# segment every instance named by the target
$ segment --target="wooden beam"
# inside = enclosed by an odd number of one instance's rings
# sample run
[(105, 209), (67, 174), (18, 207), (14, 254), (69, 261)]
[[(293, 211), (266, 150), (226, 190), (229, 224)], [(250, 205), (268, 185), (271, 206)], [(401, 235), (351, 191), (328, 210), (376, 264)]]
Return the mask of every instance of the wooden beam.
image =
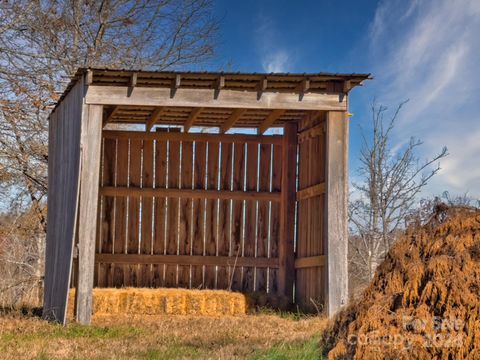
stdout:
[(201, 89), (179, 88), (174, 98), (170, 98), (170, 88), (163, 88), (135, 87), (131, 95), (127, 97), (128, 87), (114, 86), (92, 86), (87, 87), (85, 100), (87, 104), (117, 105), (128, 106), (156, 106), (205, 107), (224, 108), (267, 109), (324, 110), (331, 110), (346, 111), (347, 107), (346, 97), (342, 100), (338, 94), (329, 94), (308, 92), (300, 102), (297, 93), (271, 92), (265, 91), (261, 99), (257, 99), (256, 92), (224, 89), (220, 93), (217, 99), (214, 98), (215, 89)]
[(150, 132), (153, 127), (158, 121), (162, 115), (165, 109), (164, 107), (158, 107), (160, 108), (156, 108), (152, 114), (151, 118), (147, 121), (146, 128), (146, 132)]
[(131, 197), (165, 197), (174, 198), (197, 199), (250, 200), (280, 202), (281, 196), (279, 192), (266, 192), (244, 191), (226, 191), (212, 190), (196, 189), (154, 188), (119, 187), (118, 187), (102, 187), (100, 190), (100, 194), (104, 196)]
[(221, 143), (237, 143), (271, 144), (280, 145), (283, 143), (282, 136), (276, 135), (271, 135), (265, 136), (259, 135), (237, 134), (217, 134), (195, 133), (188, 133), (172, 132), (172, 128), (170, 132), (152, 132), (130, 131), (104, 130), (102, 135), (106, 138), (117, 139), (117, 138), (150, 140), (167, 141), (188, 141)]
[(138, 73), (134, 72), (131, 74), (129, 88), (128, 87), (128, 92), (127, 96), (131, 96), (133, 89), (136, 87), (137, 83)]
[(149, 255), (127, 254), (113, 254), (97, 253), (95, 257), (95, 262), (98, 263), (135, 264), (156, 264), (179, 265), (205, 265), (231, 267), (242, 267), (279, 268), (278, 258), (252, 257), (247, 257), (209, 256), (187, 255)]
[(325, 183), (320, 183), (298, 191), (296, 197), (297, 201), (300, 201), (308, 199), (325, 193)]
[(215, 88), (214, 99), (217, 99), (220, 92), (225, 86), (225, 78), (222, 74), (221, 77), (220, 75), (216, 81)]
[(261, 79), (257, 85), (257, 100), (260, 100), (263, 94), (266, 90), (268, 86), (268, 82), (266, 77), (265, 77)]
[(176, 74), (174, 79), (172, 82), (172, 84), (170, 92), (170, 98), (174, 98), (178, 89), (180, 88), (181, 82), (181, 76), (180, 74)]
[(98, 200), (100, 173), (101, 131), (103, 107), (98, 105), (85, 105), (84, 110), (82, 124), (81, 144), (80, 193), (79, 203), (80, 203), (78, 223), (78, 283), (76, 291), (76, 320), (81, 324), (90, 324), (92, 312), (92, 291), (94, 279), (94, 261), (97, 230)]
[(320, 267), (325, 265), (325, 258), (324, 254), (319, 256), (314, 256), (299, 258), (295, 259), (295, 269), (299, 269), (316, 267)]
[(235, 123), (247, 110), (245, 109), (235, 109), (232, 113), (230, 117), (224, 122), (220, 129), (220, 133), (224, 134), (226, 132), (231, 128), (232, 128)]
[(103, 121), (102, 126), (103, 127), (105, 127), (113, 118), (119, 110), (120, 108), (120, 106), (115, 106), (105, 118)]
[(301, 143), (307, 140), (324, 134), (326, 126), (325, 127), (325, 122), (323, 122), (319, 124), (301, 132), (298, 135), (298, 142)]
[(184, 130), (182, 130), (186, 133), (188, 133), (188, 132), (197, 118), (204, 109), (205, 108), (199, 107), (201, 108), (194, 108), (191, 112), (188, 118), (184, 124)]
[(133, 72), (135, 73), (132, 73), (130, 81), (130, 87), (134, 88), (135, 87), (137, 86), (138, 73), (137, 72)]
[(306, 78), (304, 79), (303, 79), (299, 86), (299, 100), (302, 101), (305, 94), (310, 88), (310, 79)]
[(305, 93), (310, 90), (310, 79), (303, 79), (302, 83), (302, 87), (301, 89), (302, 93)]
[(269, 114), (259, 127), (258, 130), (258, 134), (262, 134), (271, 127), (273, 123), (281, 117), (286, 111), (287, 110), (281, 109), (275, 109)]
[(326, 123), (326, 204), (326, 238), (324, 242), (324, 252), (327, 256), (326, 281), (326, 303), (328, 316), (333, 316), (348, 300), (348, 265), (347, 261), (348, 241), (348, 218), (347, 209), (348, 187), (348, 119), (346, 112), (328, 112)]
[(278, 283), (279, 293), (284, 295), (291, 301), (293, 297), (293, 286), (295, 274), (294, 265), (294, 240), (295, 206), (296, 168), (297, 142), (297, 123), (287, 123), (284, 127), (284, 144), (282, 148), (282, 166), (280, 224), (280, 236), (278, 248), (279, 254), (279, 266)]
[(85, 84), (86, 86), (90, 86), (93, 82), (93, 72), (90, 68), (89, 70), (87, 70), (85, 77)]
[(218, 77), (216, 84), (216, 89), (219, 90), (223, 89), (225, 86), (225, 77), (222, 75)]

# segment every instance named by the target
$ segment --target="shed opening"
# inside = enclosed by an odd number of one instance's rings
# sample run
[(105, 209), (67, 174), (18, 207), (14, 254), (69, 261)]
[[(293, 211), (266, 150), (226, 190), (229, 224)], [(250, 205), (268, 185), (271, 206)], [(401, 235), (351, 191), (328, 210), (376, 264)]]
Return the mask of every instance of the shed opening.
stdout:
[(50, 116), (48, 226), (44, 317), (64, 322), (67, 292), (70, 285), (76, 288), (77, 321), (88, 323), (91, 315), (92, 287), (171, 287), (232, 290), (247, 293), (259, 292), (285, 299), (308, 311), (325, 306), (330, 314), (335, 312), (347, 298), (346, 216), (348, 132), (347, 97), (348, 91), (369, 76), (360, 74), (253, 74), (149, 72), (100, 69), (81, 69)]

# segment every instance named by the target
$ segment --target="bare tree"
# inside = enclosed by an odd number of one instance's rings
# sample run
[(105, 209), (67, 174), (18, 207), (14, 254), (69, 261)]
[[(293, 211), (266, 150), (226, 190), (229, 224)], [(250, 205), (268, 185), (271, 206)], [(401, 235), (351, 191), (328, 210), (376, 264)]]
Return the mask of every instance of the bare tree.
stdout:
[(383, 259), (418, 201), (418, 195), (428, 182), (440, 169), (439, 160), (448, 155), (446, 147), (431, 159), (421, 162), (415, 153), (422, 142), (412, 137), (409, 142), (398, 150), (393, 151), (392, 136), (396, 120), (405, 102), (398, 106), (391, 117), (387, 119), (387, 107), (373, 103), (371, 109), (373, 133), (367, 138), (364, 134), (364, 141), (360, 156), (361, 164), (359, 174), (362, 179), (361, 183), (354, 183), (353, 187), (355, 192), (349, 205), (350, 229), (351, 234), (349, 248), (351, 274), (361, 282), (369, 281), (374, 275), (376, 268)]
[(37, 227), (37, 240), (43, 237), (46, 229), (45, 204), (47, 190), (48, 136), (48, 113), (78, 67), (136, 68), (158, 70), (177, 68), (187, 65), (197, 65), (213, 56), (213, 52), (217, 23), (212, 16), (212, 0), (42, 0), (0, 1), (0, 191), (5, 209), (7, 201), (13, 207), (33, 216)]

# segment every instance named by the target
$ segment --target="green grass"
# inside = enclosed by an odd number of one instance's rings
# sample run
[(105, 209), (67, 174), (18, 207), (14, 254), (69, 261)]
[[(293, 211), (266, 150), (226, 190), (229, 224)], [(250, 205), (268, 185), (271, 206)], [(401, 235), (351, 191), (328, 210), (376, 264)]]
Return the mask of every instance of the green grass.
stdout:
[(245, 317), (151, 317), (147, 316), (135, 318), (126, 317), (114, 318), (99, 318), (93, 326), (87, 326), (71, 323), (65, 327), (48, 323), (32, 317), (0, 317), (0, 360), (7, 359), (57, 360), (64, 359), (74, 360), (89, 359), (96, 359), (100, 360), (116, 358), (123, 360), (138, 359), (150, 360), (157, 359), (214, 359), (218, 358), (261, 359), (320, 359), (318, 339), (325, 324), (325, 319), (292, 313), (265, 312)]
[(202, 355), (206, 355), (204, 350), (198, 348), (194, 346), (185, 345), (181, 344), (171, 344), (168, 348), (164, 349), (151, 348), (144, 351), (133, 353), (131, 355), (132, 358), (150, 360), (167, 360), (180, 359), (191, 358), (193, 359)]
[(19, 334), (7, 333), (0, 336), (0, 345), (3, 343), (8, 343), (12, 341), (21, 342), (26, 342), (35, 341), (39, 339), (77, 339), (81, 338), (98, 339), (107, 339), (130, 338), (138, 336), (142, 333), (141, 329), (126, 326), (110, 327), (84, 326), (75, 324), (71, 324), (66, 327), (59, 325), (53, 326), (50, 329), (41, 331), (27, 332)]
[(291, 344), (287, 344), (283, 343), (266, 350), (257, 351), (251, 358), (251, 360), (291, 360), (289, 359), (307, 360), (322, 359), (321, 350), (319, 347), (319, 338), (315, 337), (305, 342), (298, 342)]

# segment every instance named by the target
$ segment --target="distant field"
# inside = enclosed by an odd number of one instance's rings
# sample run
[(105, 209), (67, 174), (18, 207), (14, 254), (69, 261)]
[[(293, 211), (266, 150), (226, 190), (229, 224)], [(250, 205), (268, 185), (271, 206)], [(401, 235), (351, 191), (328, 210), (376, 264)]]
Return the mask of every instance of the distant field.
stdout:
[(16, 315), (0, 316), (0, 359), (191, 359), (319, 359), (318, 339), (327, 321), (317, 317), (296, 319), (293, 315), (284, 316), (263, 314), (245, 316), (229, 317), (159, 316), (116, 317), (96, 316), (91, 327), (80, 326), (72, 323), (66, 327), (46, 323), (38, 318)]

